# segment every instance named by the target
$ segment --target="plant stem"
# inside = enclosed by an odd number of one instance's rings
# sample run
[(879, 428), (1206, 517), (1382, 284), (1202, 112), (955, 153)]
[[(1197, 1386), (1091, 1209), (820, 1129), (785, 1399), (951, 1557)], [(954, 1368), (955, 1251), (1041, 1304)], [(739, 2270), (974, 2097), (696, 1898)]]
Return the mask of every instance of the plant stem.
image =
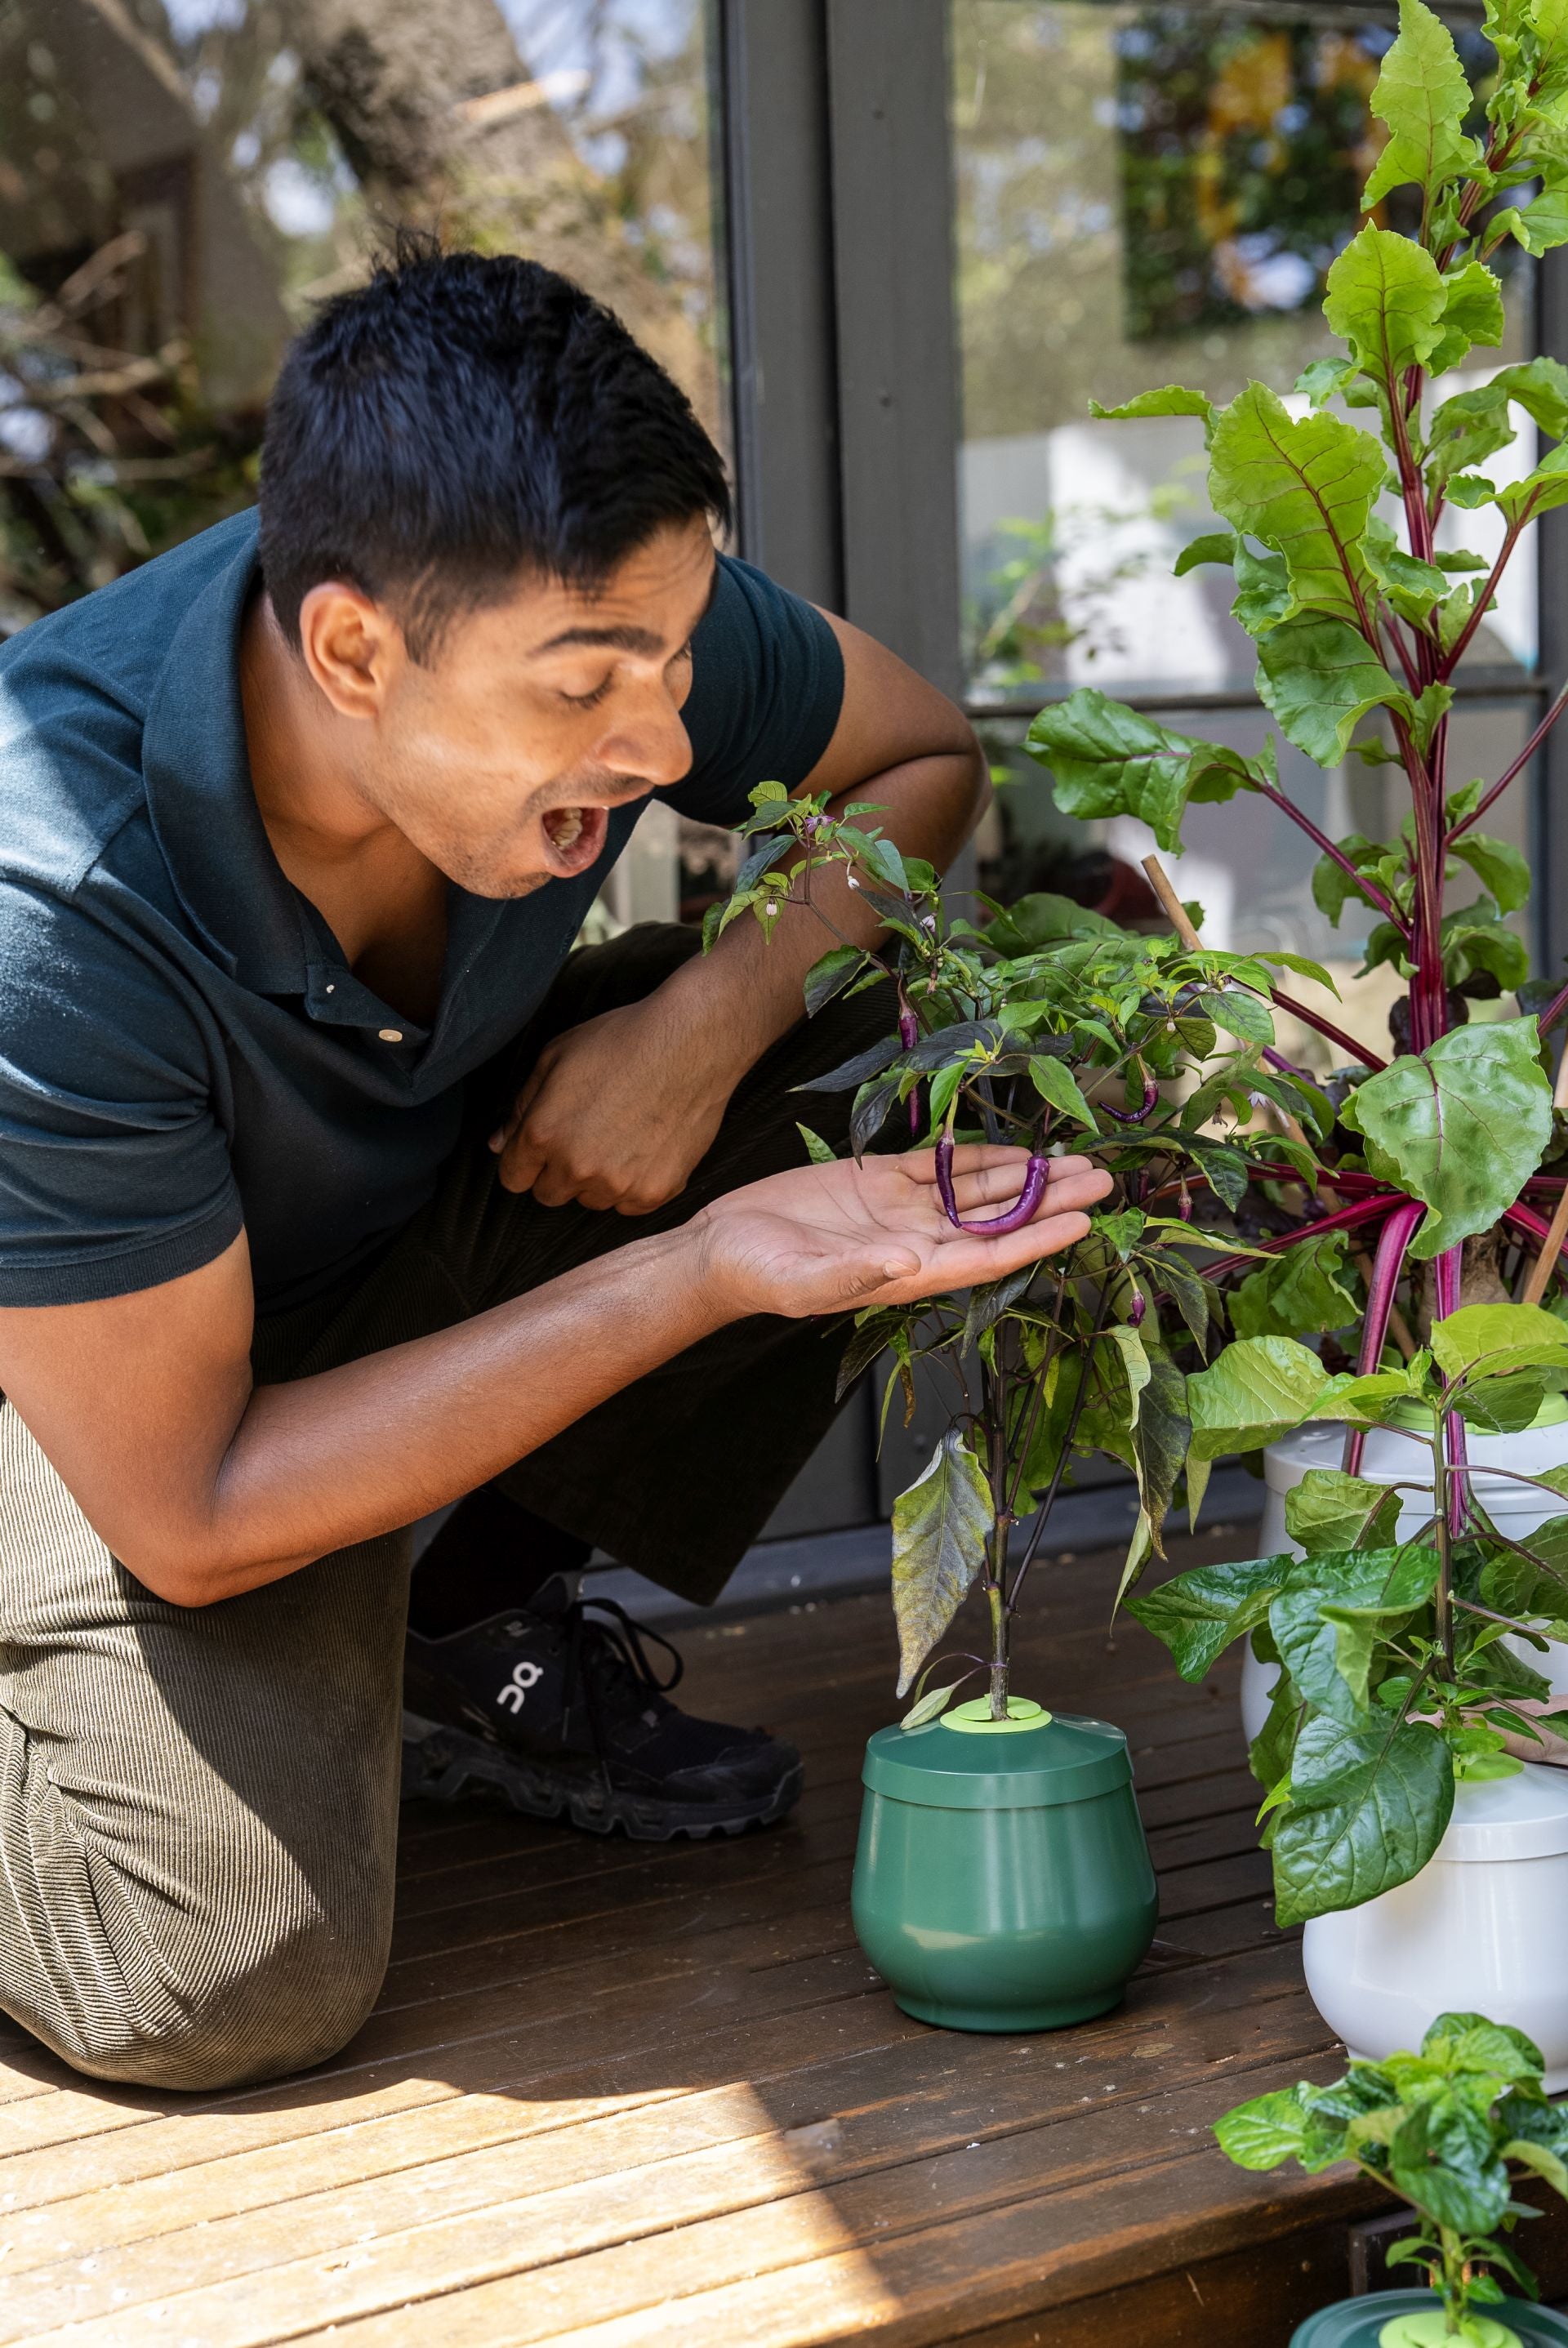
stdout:
[(1470, 815), (1453, 828), (1448, 837), (1450, 841), (1473, 827), (1495, 800), (1523, 770), (1568, 704), (1568, 684), (1564, 684), (1556, 695), (1517, 757), (1500, 778), (1489, 788)]
[[(1365, 1376), (1378, 1369), (1399, 1279), (1409, 1243), (1427, 1210), (1420, 1202), (1405, 1199), (1388, 1215), (1379, 1237), (1368, 1293), (1358, 1365), (1359, 1374)], [(1347, 1434), (1345, 1457), (1345, 1471), (1355, 1475), (1359, 1469), (1367, 1430), (1353, 1427)]]
[(1331, 860), (1350, 877), (1357, 892), (1404, 934), (1408, 935), (1409, 922), (1382, 889), (1361, 874), (1353, 862), (1284, 792), (1265, 781), (1259, 784), (1259, 791), (1289, 817)]

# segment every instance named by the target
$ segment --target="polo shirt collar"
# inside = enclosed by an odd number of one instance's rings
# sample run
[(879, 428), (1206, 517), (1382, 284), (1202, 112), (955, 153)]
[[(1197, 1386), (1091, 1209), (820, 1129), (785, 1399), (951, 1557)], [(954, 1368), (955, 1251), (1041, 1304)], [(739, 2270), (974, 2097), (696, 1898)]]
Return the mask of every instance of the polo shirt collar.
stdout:
[(152, 827), (181, 901), (222, 965), (242, 984), (262, 994), (305, 994), (312, 953), (299, 899), (276, 860), (255, 799), (249, 767), (240, 684), (240, 631), (247, 602), (257, 577), (257, 519), (253, 510), (218, 527), (230, 535), (232, 551), (186, 610), (175, 631), (144, 722), (143, 774)]

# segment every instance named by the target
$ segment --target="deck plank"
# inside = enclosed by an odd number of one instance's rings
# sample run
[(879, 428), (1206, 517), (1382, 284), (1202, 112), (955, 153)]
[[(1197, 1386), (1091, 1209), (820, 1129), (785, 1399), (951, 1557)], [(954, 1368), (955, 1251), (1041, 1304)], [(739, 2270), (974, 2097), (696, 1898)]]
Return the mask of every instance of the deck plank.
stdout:
[[(810, 1789), (796, 1821), (734, 1845), (649, 1847), (582, 1838), (476, 1805), (407, 1810), (393, 1961), (377, 2013), (341, 2056), (307, 2077), (201, 2099), (93, 2087), (10, 2032), (0, 2042), (0, 2342), (32, 2348), (265, 2348), (297, 2338), (464, 2348), (562, 2340), (604, 2348), (671, 2341), (780, 2348), (860, 2338), (925, 2343), (1057, 2337), (1067, 2310), (1138, 2308), (1132, 2330), (1075, 2316), (1062, 2346), (1190, 2335), (1202, 2272), (1234, 2348), (1276, 2339), (1280, 2304), (1265, 2283), (1286, 2242), (1307, 2275), (1364, 2188), (1242, 2176), (1215, 2153), (1212, 2118), (1244, 2093), (1333, 2070), (1340, 2054), (1305, 1995), (1294, 1937), (1274, 1928), (1229, 1667), (1189, 1689), (1136, 1623), (1104, 1629), (1116, 1560), (1053, 1569), (1019, 1656), (1023, 1681), (1127, 1727), (1162, 1897), (1160, 1936), (1121, 2012), (1066, 2034), (995, 2039), (933, 2032), (898, 2013), (855, 1946), (846, 1904), (864, 1736), (890, 1714), (893, 1644), (885, 1599), (821, 1602), (688, 1634), (686, 1702), (720, 1716), (765, 1719), (806, 1752)], [(1227, 1544), (1187, 1544), (1183, 1562)]]

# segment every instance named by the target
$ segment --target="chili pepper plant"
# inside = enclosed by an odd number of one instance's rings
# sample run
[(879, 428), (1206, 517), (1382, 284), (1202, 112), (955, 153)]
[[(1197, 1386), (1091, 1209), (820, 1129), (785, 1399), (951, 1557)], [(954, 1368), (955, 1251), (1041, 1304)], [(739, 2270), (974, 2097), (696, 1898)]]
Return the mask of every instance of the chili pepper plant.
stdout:
[[(1202, 1265), (1218, 1252), (1237, 1261), (1237, 1239), (1207, 1230), (1192, 1212), (1195, 1193), (1239, 1206), (1254, 1179), (1312, 1181), (1316, 1163), (1305, 1139), (1245, 1131), (1262, 1096), (1302, 1135), (1325, 1131), (1333, 1109), (1308, 1079), (1262, 1065), (1276, 967), (1315, 968), (1290, 955), (1238, 956), (1130, 934), (1059, 897), (1032, 896), (979, 927), (951, 905), (934, 871), (857, 819), (877, 811), (863, 804), (830, 817), (826, 797), (790, 797), (771, 782), (753, 793), (752, 847), (731, 899), (708, 915), (707, 942), (748, 912), (770, 933), (786, 903), (811, 907), (833, 928), (813, 877), (839, 866), (886, 926), (882, 944), (868, 949), (840, 936), (807, 976), (806, 1008), (813, 1013), (843, 990), (882, 987), (889, 1001), (887, 1038), (818, 1080), (814, 1091), (853, 1090), (849, 1138), (857, 1157), (874, 1143), (932, 1147), (946, 1212), (958, 1224), (949, 1166), (958, 1140), (1012, 1141), (1029, 1152), (1020, 1198), (1004, 1217), (975, 1227), (1002, 1231), (1031, 1218), (1047, 1194), (1053, 1155), (1088, 1144), (1118, 1178), (1112, 1204), (1077, 1247), (1006, 1281), (919, 1305), (859, 1313), (841, 1362), (841, 1393), (885, 1352), (892, 1357), (882, 1416), (898, 1391), (912, 1412), (917, 1375), (942, 1382), (952, 1416), (925, 1470), (893, 1506), (892, 1591), (901, 1646), (900, 1695), (923, 1680), (965, 1592), (983, 1585), (989, 1635), (957, 1678), (918, 1696), (905, 1725), (935, 1717), (965, 1681), (984, 1673), (993, 1718), (1007, 1717), (1012, 1623), (1074, 1454), (1107, 1452), (1134, 1470), (1141, 1500), (1127, 1570), (1156, 1549), (1178, 1479), (1185, 1472), (1194, 1510), (1209, 1468), (1191, 1449), (1186, 1365), (1201, 1365), (1223, 1341), (1223, 1306)], [(1228, 1136), (1210, 1129), (1226, 1106), (1239, 1128)], [(826, 1144), (802, 1125), (810, 1154), (831, 1157)]]
[(1414, 2233), (1389, 2249), (1387, 2261), (1423, 2269), (1441, 2318), (1383, 2330), (1389, 2346), (1444, 2340), (1494, 2344), (1500, 2335), (1487, 2328), (1486, 2313), (1510, 2304), (1502, 2276), (1532, 2301), (1540, 2297), (1535, 2279), (1508, 2239), (1521, 2223), (1542, 2213), (1515, 2199), (1513, 2172), (1524, 2169), (1568, 2198), (1568, 2113), (1548, 2102), (1542, 2089), (1543, 2057), (1525, 2034), (1472, 2013), (1445, 2013), (1426, 2033), (1419, 2053), (1398, 2052), (1380, 2063), (1353, 2061), (1340, 2081), (1264, 2094), (1232, 2109), (1215, 2126), (1222, 2148), (1235, 2164), (1251, 2170), (1272, 2170), (1295, 2161), (1311, 2175), (1346, 2161), (1408, 2205), (1417, 2221)]

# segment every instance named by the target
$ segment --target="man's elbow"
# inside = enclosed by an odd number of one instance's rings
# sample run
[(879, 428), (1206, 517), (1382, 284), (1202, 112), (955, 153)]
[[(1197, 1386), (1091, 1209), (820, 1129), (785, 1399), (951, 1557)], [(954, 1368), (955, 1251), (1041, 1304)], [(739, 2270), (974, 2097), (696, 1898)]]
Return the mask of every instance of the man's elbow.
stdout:
[(138, 1530), (120, 1544), (109, 1543), (119, 1564), (153, 1596), (181, 1609), (201, 1609), (279, 1578), (304, 1561), (301, 1560), (278, 1560), (252, 1554), (252, 1544), (236, 1546), (202, 1529), (154, 1527)]

